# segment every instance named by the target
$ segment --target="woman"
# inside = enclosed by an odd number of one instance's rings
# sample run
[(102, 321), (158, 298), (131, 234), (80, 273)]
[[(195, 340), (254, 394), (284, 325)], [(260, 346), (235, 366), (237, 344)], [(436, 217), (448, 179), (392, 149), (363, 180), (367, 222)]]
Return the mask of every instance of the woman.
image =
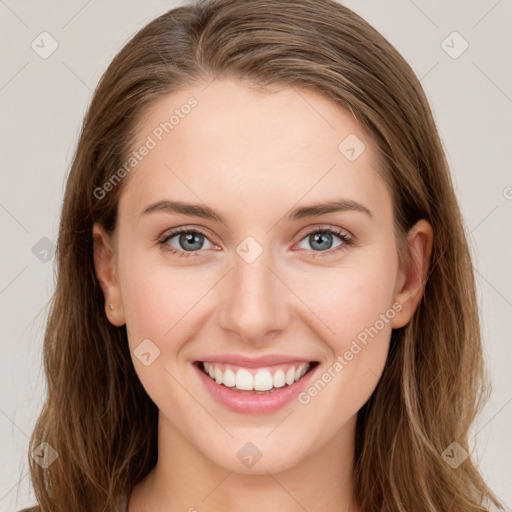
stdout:
[(272, 1), (211, 0), (172, 10), (145, 26), (118, 54), (99, 83), (87, 114), (67, 184), (58, 243), (58, 279), (43, 348), (49, 395), (31, 438), (31, 475), (40, 511), (102, 510), (107, 511), (248, 510), (397, 511), (484, 511), (488, 502), (499, 504), (468, 455), (468, 430), (481, 404), (484, 389), (481, 344), (474, 280), (467, 242), (443, 150), (426, 97), (408, 64), (382, 36), (349, 9), (329, 0)]

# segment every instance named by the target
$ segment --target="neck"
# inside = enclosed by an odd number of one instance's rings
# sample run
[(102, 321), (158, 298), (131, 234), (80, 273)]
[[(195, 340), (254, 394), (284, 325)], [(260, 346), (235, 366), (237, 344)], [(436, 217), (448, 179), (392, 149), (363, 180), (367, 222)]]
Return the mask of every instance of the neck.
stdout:
[(160, 414), (159, 421), (159, 454), (157, 464), (149, 474), (133, 488), (128, 505), (128, 512), (198, 512), (224, 512), (228, 510), (243, 510), (247, 512), (278, 509), (282, 512), (296, 512), (301, 509), (310, 512), (359, 512), (352, 499), (353, 487), (352, 475), (354, 462), (355, 417), (350, 420), (328, 443), (290, 467), (279, 472), (255, 471), (257, 464), (251, 473), (237, 473), (218, 465), (196, 449), (176, 430), (166, 417)]

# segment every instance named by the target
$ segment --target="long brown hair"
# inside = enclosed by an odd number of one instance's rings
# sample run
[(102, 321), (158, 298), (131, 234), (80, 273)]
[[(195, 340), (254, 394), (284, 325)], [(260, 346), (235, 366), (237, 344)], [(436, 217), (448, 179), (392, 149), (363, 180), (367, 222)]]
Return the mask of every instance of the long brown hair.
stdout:
[[(206, 84), (223, 74), (261, 87), (292, 86), (316, 91), (352, 112), (373, 138), (381, 158), (379, 171), (385, 176), (393, 196), (395, 225), (402, 238), (418, 219), (428, 219), (434, 230), (433, 255), (422, 301), (409, 325), (393, 331), (386, 368), (372, 396), (358, 414), (355, 461), (355, 497), (363, 511), (483, 512), (484, 497), (499, 505), (469, 457), (453, 469), (441, 454), (453, 441), (469, 452), (468, 430), (487, 395), (474, 279), (466, 235), (440, 139), (425, 94), (411, 68), (388, 41), (356, 14), (332, 0), (208, 0), (170, 10), (148, 24), (123, 47), (102, 77), (86, 115), (66, 187), (57, 250), (57, 281), (44, 339), (44, 364), (49, 393), (32, 435), (28, 459), (36, 497), (42, 512), (115, 511), (119, 497), (124, 495), (154, 467), (157, 459), (157, 410), (136, 375), (129, 352), (126, 330), (109, 324), (104, 311), (104, 297), (94, 270), (92, 227), (98, 221), (110, 232), (115, 229), (117, 206), (123, 182), (98, 199), (98, 189), (119, 171), (133, 147), (141, 117), (164, 95), (193, 84)], [(58, 453), (58, 458), (45, 470), (29, 454), (44, 441)]]

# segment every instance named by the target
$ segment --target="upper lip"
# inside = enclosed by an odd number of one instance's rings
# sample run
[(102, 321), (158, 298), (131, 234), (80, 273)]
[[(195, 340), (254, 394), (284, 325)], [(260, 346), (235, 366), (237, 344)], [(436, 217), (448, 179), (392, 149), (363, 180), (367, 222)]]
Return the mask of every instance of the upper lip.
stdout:
[(287, 363), (305, 363), (310, 362), (313, 360), (289, 355), (277, 354), (273, 354), (256, 357), (250, 357), (242, 355), (230, 354), (222, 354), (209, 356), (200, 360), (203, 362), (211, 362), (226, 363), (247, 368), (257, 368)]

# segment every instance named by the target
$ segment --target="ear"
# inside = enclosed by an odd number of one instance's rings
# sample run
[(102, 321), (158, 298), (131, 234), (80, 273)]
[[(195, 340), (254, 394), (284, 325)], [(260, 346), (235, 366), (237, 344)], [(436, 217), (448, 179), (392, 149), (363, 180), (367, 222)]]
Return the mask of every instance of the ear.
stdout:
[[(108, 319), (114, 326), (121, 326), (125, 324), (125, 317), (117, 275), (116, 259), (116, 255), (112, 238), (104, 229), (104, 228), (96, 222), (93, 227), (93, 242), (94, 262), (96, 274), (103, 291), (106, 303), (105, 310)], [(109, 305), (113, 305), (113, 309), (110, 309)]]
[(433, 243), (433, 230), (429, 222), (422, 218), (410, 229), (407, 236), (408, 252), (409, 257), (407, 261), (401, 262), (397, 277), (394, 302), (400, 304), (401, 308), (397, 313), (391, 322), (392, 328), (400, 328), (407, 324), (411, 319), (423, 295), (425, 283), (429, 267)]

